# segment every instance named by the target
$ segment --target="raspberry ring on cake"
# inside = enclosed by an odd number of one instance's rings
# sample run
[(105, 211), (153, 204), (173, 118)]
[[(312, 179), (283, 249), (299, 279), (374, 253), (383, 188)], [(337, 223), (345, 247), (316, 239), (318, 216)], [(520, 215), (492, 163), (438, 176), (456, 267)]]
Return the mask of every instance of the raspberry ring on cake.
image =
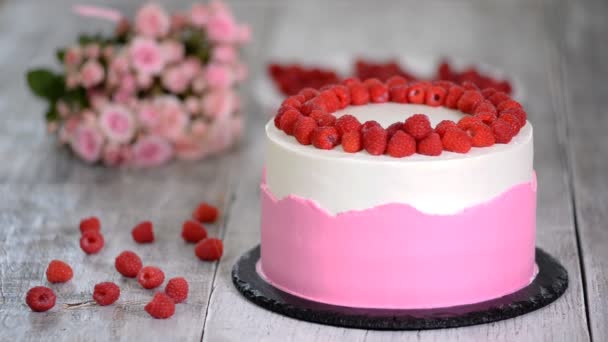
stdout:
[(264, 279), (279, 289), (310, 300), (343, 306), (377, 308), (431, 308), (475, 303), (503, 296), (525, 287), (533, 280), (536, 271), (535, 260), (536, 179), (533, 167), (533, 130), (521, 105), (505, 94), (491, 89), (478, 90), (469, 84), (457, 85), (447, 82), (409, 82), (396, 76), (385, 83), (373, 79), (362, 82), (354, 79), (319, 90), (307, 89), (285, 100), (274, 120), (265, 125), (268, 143), (265, 178), (262, 183), (261, 259), (257, 269)]

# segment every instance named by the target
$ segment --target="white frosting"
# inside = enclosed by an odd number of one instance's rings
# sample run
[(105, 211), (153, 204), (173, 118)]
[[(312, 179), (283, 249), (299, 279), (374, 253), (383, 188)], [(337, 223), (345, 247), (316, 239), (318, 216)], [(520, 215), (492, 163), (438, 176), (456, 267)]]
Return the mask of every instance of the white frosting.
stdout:
[[(453, 214), (475, 205), (486, 202), (517, 184), (531, 181), (533, 177), (533, 129), (528, 121), (518, 135), (508, 144), (496, 144), (490, 147), (472, 149), (466, 155), (444, 151), (440, 156), (427, 156), (416, 154), (403, 158), (395, 158), (388, 156), (373, 156), (364, 151), (352, 154), (344, 152), (340, 145), (332, 150), (322, 150), (300, 144), (292, 137), (277, 129), (271, 119), (266, 126), (268, 145), (266, 160), (266, 183), (277, 200), (292, 195), (312, 200), (333, 214), (354, 210), (361, 210), (388, 203), (399, 203), (408, 204), (423, 212), (431, 214)], [(337, 117), (349, 113), (363, 121), (374, 119), (385, 127), (394, 122), (401, 121), (416, 113), (423, 113), (428, 115), (433, 125), (444, 119), (457, 120), (465, 114), (445, 108), (392, 103), (351, 106), (335, 113)]]

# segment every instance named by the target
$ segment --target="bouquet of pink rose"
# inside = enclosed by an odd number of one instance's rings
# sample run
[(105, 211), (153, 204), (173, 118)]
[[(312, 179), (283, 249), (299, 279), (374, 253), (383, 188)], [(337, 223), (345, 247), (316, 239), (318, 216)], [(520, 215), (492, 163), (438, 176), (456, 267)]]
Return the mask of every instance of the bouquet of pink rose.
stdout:
[(240, 136), (244, 125), (236, 88), (246, 78), (247, 68), (239, 59), (238, 48), (250, 39), (249, 26), (237, 24), (229, 9), (222, 2), (212, 1), (209, 5), (195, 4), (188, 12), (177, 12), (171, 15), (155, 3), (140, 7), (132, 23), (115, 10), (86, 6), (74, 8), (79, 14), (112, 20), (117, 24), (113, 36), (81, 36), (77, 45), (61, 50), (57, 54), (64, 70), (59, 74), (43, 69), (30, 70), (26, 77), (32, 92), (50, 102), (46, 117), (50, 132), (57, 132), (61, 143), (70, 147), (77, 156), (90, 163), (102, 162), (109, 166), (130, 165), (140, 167), (148, 167), (163, 164), (174, 157), (193, 160), (217, 153), (231, 146)]

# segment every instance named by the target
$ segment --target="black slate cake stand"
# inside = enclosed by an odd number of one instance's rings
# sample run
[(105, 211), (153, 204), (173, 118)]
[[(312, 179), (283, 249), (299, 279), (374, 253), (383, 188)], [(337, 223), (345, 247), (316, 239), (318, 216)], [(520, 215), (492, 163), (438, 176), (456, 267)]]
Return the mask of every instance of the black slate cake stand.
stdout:
[(296, 319), (328, 325), (351, 328), (382, 330), (418, 330), (460, 327), (487, 323), (516, 317), (541, 308), (558, 299), (566, 290), (568, 286), (567, 271), (557, 260), (539, 248), (536, 249), (536, 261), (539, 272), (532, 283), (519, 291), (499, 298), (474, 304), (442, 308), (422, 309), (389, 309), (355, 308), (331, 305), (307, 300), (282, 291), (267, 283), (256, 271), (256, 264), (260, 258), (260, 249), (259, 245), (243, 255), (234, 266), (232, 272), (232, 280), (237, 289), (250, 301), (268, 310)]

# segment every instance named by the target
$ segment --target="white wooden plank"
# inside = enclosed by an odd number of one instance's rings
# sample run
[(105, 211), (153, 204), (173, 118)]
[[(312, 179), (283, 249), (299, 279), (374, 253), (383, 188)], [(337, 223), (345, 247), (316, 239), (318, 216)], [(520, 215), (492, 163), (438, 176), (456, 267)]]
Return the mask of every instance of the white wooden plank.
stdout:
[[(257, 138), (251, 139), (241, 162), (248, 169), (242, 175), (226, 231), (226, 245), (230, 247), (220, 264), (211, 300), (203, 340), (211, 341), (263, 340), (268, 341), (408, 341), (478, 341), (482, 340), (497, 341), (589, 341), (586, 321), (567, 174), (558, 136), (561, 131), (552, 108), (548, 83), (551, 67), (546, 67), (548, 50), (545, 45), (548, 38), (543, 21), (543, 8), (534, 3), (517, 7), (506, 4), (473, 4), (466, 2), (435, 1), (414, 6), (405, 2), (388, 6), (360, 2), (329, 5), (311, 2), (292, 3), (279, 15), (268, 56), (300, 57), (305, 62), (309, 56), (331, 56), (332, 52), (386, 56), (402, 54), (454, 55), (481, 62), (493, 62), (522, 80), (527, 91), (526, 102), (535, 131), (536, 153), (535, 167), (539, 176), (538, 219), (538, 245), (557, 257), (569, 270), (570, 288), (559, 301), (539, 311), (513, 319), (480, 326), (455, 329), (415, 332), (384, 332), (344, 329), (303, 322), (271, 313), (245, 301), (234, 288), (230, 279), (230, 270), (239, 255), (259, 242), (258, 224), (259, 220), (258, 187), (263, 161), (263, 143)], [(251, 123), (251, 129), (261, 136), (263, 121)]]

